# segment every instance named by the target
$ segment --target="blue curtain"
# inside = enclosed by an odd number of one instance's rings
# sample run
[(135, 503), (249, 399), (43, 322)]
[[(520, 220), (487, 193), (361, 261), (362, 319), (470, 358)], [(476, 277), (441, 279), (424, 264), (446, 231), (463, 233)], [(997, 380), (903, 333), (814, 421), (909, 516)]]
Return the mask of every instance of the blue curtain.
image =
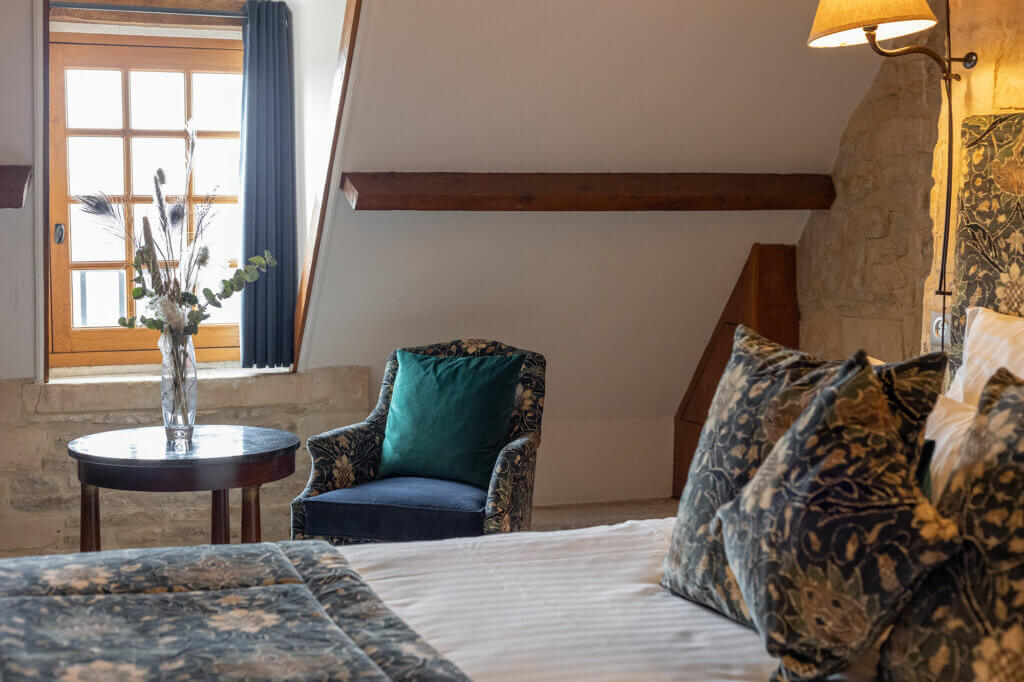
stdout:
[(244, 290), (241, 321), (241, 353), (243, 367), (269, 367), (290, 365), (294, 357), (294, 318), (297, 288), (295, 135), (292, 31), (290, 10), (284, 2), (250, 0), (245, 4), (243, 95), (243, 120), (241, 134), (241, 166), (243, 174), (243, 252), (246, 259), (269, 250), (280, 263)]

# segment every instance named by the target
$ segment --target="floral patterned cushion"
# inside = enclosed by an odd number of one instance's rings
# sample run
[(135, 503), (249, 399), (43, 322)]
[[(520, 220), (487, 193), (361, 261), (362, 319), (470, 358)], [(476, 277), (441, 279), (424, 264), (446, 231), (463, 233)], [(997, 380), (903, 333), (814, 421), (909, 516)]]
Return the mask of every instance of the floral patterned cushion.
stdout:
[(917, 591), (882, 648), (880, 677), (885, 680), (923, 682), (983, 680), (990, 682), (1018, 682), (1024, 678), (1024, 382), (1003, 368), (993, 375), (983, 390), (978, 412), (965, 441), (952, 480), (937, 504), (940, 512), (956, 520), (964, 540), (963, 551), (939, 567)]
[(726, 554), (754, 622), (770, 653), (782, 660), (774, 680), (819, 680), (848, 666), (878, 642), (928, 572), (959, 550), (956, 523), (940, 516), (916, 483), (916, 461), (904, 445), (899, 417), (879, 377), (861, 351), (848, 361), (811, 403), (773, 449), (749, 484), (719, 512)]
[[(754, 476), (767, 454), (822, 388), (835, 378), (843, 363), (821, 361), (763, 338), (743, 325), (736, 328), (733, 353), (717, 389), (695, 453), (680, 504), (669, 552), (665, 559), (662, 584), (676, 594), (704, 604), (748, 626), (754, 625), (727, 561), (720, 534), (712, 522), (720, 507), (735, 498), (744, 485)], [(946, 362), (943, 354), (933, 354), (902, 363), (875, 367), (883, 388), (897, 407), (899, 431), (914, 458), (922, 441), (924, 423), (942, 386)]]

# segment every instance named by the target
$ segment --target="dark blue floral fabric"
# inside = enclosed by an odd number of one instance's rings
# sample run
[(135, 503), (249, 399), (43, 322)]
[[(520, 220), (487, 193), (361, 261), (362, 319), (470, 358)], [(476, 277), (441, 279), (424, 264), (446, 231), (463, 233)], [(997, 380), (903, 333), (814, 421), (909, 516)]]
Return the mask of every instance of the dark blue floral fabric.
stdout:
[(932, 573), (903, 612), (882, 649), (880, 678), (892, 682), (1019, 682), (1024, 679), (1024, 382), (1003, 368), (992, 376), (982, 393), (979, 409), (958, 459), (958, 467), (938, 503), (938, 510), (956, 521), (963, 538), (963, 550)]
[(951, 335), (950, 352), (953, 369), (959, 367), (962, 357), (967, 308), (979, 306), (1016, 316), (1024, 316), (1024, 112), (969, 116), (964, 119), (961, 142), (964, 160), (963, 182), (959, 194), (959, 221), (955, 237), (955, 287), (950, 319)]
[[(529, 530), (532, 518), (532, 504), (537, 452), (541, 439), (541, 426), (544, 402), (546, 361), (543, 355), (492, 341), (473, 339), (462, 339), (449, 342), (401, 349), (415, 354), (445, 357), (485, 356), (523, 354), (524, 360), (505, 447), (500, 452), (491, 477), (485, 508), (484, 533), (497, 533)], [(315, 536), (306, 533), (303, 500), (336, 489), (352, 487), (377, 479), (385, 428), (398, 366), (397, 351), (392, 353), (387, 362), (377, 405), (364, 422), (336, 429), (310, 438), (307, 444), (312, 461), (312, 470), (306, 487), (292, 503), (292, 540), (319, 539), (335, 544), (352, 544), (369, 542), (361, 538)]]
[(389, 610), (336, 551), (324, 542), (183, 547), (0, 560), (0, 679), (5, 680), (324, 680), (466, 680), (459, 669), (443, 658)]
[(468, 679), (456, 666), (442, 657), (387, 606), (349, 564), (342, 554), (325, 542), (281, 542), (282, 547), (302, 577), (306, 585), (328, 614), (369, 656), (392, 680), (414, 682), (461, 682)]
[(877, 644), (926, 574), (959, 550), (956, 524), (938, 513), (916, 483), (916, 461), (903, 442), (899, 418), (876, 371), (872, 369), (862, 352), (843, 365), (832, 382), (820, 391), (776, 445), (738, 497), (718, 510), (726, 555), (754, 623), (770, 654), (782, 660), (774, 680), (819, 680), (850, 665)]
[(47, 596), (77, 594), (104, 594), (235, 589), (287, 583), (301, 584), (302, 580), (286, 556), (274, 544), (246, 544), (230, 546), (220, 545), (118, 550), (102, 552), (24, 557), (0, 561), (0, 598), (12, 596)]
[[(819, 392), (835, 378), (843, 363), (824, 362), (764, 338), (744, 326), (737, 327), (732, 355), (718, 386), (693, 459), (681, 500), (669, 551), (663, 563), (663, 585), (676, 594), (703, 604), (751, 627), (753, 622), (727, 561), (719, 529), (713, 522), (718, 509), (735, 498), (757, 471), (767, 455)], [(924, 425), (943, 383), (946, 359), (938, 353), (899, 363), (878, 366), (874, 370), (897, 415), (898, 428), (909, 457), (916, 458), (923, 439)]]

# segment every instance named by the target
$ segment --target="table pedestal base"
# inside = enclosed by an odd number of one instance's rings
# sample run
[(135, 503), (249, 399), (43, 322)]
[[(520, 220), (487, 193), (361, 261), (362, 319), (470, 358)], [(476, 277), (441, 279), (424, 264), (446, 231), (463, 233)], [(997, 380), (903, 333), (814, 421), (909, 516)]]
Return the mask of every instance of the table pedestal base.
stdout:
[(241, 533), (241, 542), (246, 543), (256, 543), (261, 542), (260, 495), (260, 487), (242, 488)]
[(85, 552), (97, 551), (101, 550), (100, 536), (99, 487), (82, 483), (81, 488), (80, 519), (80, 551)]
[(226, 544), (230, 543), (230, 514), (227, 490), (214, 490), (212, 493), (211, 516), (211, 544)]

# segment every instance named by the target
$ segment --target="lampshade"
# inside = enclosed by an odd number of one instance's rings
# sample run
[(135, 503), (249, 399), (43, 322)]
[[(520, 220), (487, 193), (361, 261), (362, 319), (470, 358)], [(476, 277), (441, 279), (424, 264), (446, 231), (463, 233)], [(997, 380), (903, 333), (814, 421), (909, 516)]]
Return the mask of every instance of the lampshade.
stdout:
[(931, 28), (938, 22), (926, 0), (820, 0), (808, 43), (812, 47), (839, 47), (866, 43), (867, 39), (862, 29), (869, 26), (877, 26), (877, 40), (885, 40), (907, 35)]

